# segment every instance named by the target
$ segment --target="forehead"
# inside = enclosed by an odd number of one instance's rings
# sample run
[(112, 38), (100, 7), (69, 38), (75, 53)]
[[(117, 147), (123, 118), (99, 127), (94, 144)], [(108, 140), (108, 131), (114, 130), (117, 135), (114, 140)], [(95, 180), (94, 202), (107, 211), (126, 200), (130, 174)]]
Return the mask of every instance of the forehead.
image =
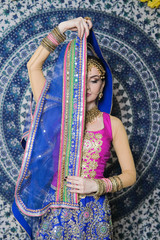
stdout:
[(92, 76), (96, 75), (100, 76), (100, 72), (94, 65), (90, 70), (89, 68), (88, 75), (90, 76), (94, 75)]

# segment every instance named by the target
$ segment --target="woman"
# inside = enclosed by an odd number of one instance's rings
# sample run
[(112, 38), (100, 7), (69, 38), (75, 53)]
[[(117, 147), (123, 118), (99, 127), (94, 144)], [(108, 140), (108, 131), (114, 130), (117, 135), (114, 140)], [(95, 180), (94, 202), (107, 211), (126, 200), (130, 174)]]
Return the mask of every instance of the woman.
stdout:
[[(136, 177), (135, 168), (126, 133), (121, 121), (115, 117), (109, 115), (111, 104), (111, 90), (110, 86), (111, 74), (108, 66), (101, 55), (97, 42), (91, 29), (92, 25), (90, 18), (80, 18), (82, 17), (60, 23), (47, 37), (43, 39), (41, 46), (37, 49), (27, 65), (32, 89), (34, 97), (37, 103), (37, 115), (35, 114), (26, 148), (25, 156), (16, 188), (16, 204), (23, 213), (30, 216), (41, 216), (37, 233), (37, 239), (111, 239), (112, 235), (111, 216), (106, 193), (118, 191), (135, 183)], [(42, 71), (42, 65), (49, 55), (59, 44), (65, 40), (64, 34), (67, 30), (78, 31), (78, 39), (70, 43), (61, 51), (58, 61), (54, 70), (54, 86), (50, 78), (47, 84)], [(122, 172), (120, 175), (107, 178), (103, 177), (104, 168), (109, 157), (109, 152), (112, 141)], [(98, 101), (102, 99), (101, 109), (105, 109), (109, 113), (101, 112), (97, 107)], [(86, 45), (86, 38), (88, 37), (91, 44)], [(57, 95), (61, 88), (63, 88), (63, 92)], [(62, 105), (58, 99), (62, 97)], [(89, 52), (86, 57), (86, 47)], [(63, 87), (59, 79), (63, 80)], [(85, 80), (87, 84), (87, 89), (85, 89)], [(87, 78), (84, 77), (87, 69)], [(48, 113), (52, 107), (53, 112)]]

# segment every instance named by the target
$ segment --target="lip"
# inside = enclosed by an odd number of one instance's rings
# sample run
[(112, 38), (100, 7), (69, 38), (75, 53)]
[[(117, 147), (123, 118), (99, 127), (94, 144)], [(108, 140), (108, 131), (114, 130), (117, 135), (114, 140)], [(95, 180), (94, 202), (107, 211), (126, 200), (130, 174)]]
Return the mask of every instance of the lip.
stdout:
[(87, 97), (88, 97), (92, 94), (89, 93), (87, 93)]

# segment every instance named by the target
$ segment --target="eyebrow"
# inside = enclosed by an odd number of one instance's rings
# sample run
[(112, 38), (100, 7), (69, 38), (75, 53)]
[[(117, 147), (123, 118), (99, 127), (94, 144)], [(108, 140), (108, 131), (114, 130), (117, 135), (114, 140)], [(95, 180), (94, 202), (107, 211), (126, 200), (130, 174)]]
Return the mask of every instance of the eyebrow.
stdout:
[(102, 76), (99, 75), (94, 75), (89, 78), (100, 77)]

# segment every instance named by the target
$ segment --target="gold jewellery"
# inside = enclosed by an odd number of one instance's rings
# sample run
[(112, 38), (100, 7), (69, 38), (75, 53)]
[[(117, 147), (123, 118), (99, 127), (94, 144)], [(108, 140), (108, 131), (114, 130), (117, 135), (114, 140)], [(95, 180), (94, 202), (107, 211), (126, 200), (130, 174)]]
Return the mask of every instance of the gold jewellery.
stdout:
[(61, 43), (66, 39), (66, 35), (63, 33), (61, 33), (57, 25), (49, 34), (47, 34), (49, 35), (44, 38), (43, 39), (41, 43), (42, 46), (46, 48), (49, 52), (53, 52), (57, 46)]
[(122, 188), (123, 190), (123, 185), (122, 181), (119, 176), (114, 176), (112, 177), (100, 179), (93, 179), (97, 184), (98, 188), (97, 192), (94, 195), (94, 197), (97, 199), (98, 198), (102, 195), (106, 194), (107, 192), (111, 192), (113, 193), (121, 190)]
[(98, 100), (99, 100), (103, 97), (103, 93), (101, 91), (98, 96)]
[(92, 58), (88, 58), (87, 61), (87, 72), (92, 71), (90, 70), (94, 67), (96, 67), (100, 74), (101, 79), (104, 79), (105, 77), (105, 71), (103, 67), (99, 62)]
[(106, 187), (104, 181), (100, 179), (93, 179), (97, 184), (98, 185), (98, 189), (96, 193), (95, 192), (94, 196), (97, 200), (100, 196), (105, 194), (106, 192)]
[(121, 191), (119, 190), (123, 189), (123, 185), (122, 181), (119, 176), (112, 176), (114, 177), (109, 177), (110, 182), (111, 180), (112, 186), (112, 192), (111, 190), (112, 194), (114, 192)]
[(96, 117), (100, 117), (102, 114), (102, 113), (97, 107), (96, 105), (95, 107), (93, 107), (90, 111), (89, 109), (86, 113), (86, 123), (92, 123), (98, 118)]

